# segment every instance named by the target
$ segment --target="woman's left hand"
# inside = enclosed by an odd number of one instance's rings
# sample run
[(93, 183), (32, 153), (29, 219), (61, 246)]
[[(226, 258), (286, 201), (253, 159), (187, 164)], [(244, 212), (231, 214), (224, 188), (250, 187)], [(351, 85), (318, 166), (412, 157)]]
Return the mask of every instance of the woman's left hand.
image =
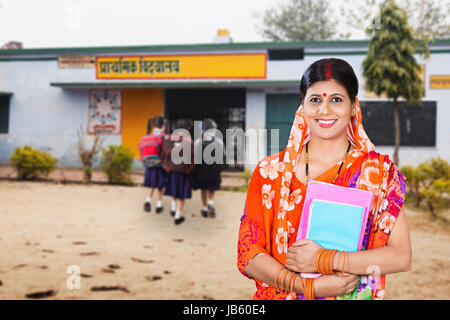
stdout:
[(286, 267), (292, 271), (299, 272), (305, 272), (310, 273), (317, 272), (315, 265), (315, 257), (317, 253), (322, 247), (314, 241), (306, 239), (300, 239), (294, 243), (288, 249), (286, 256)]

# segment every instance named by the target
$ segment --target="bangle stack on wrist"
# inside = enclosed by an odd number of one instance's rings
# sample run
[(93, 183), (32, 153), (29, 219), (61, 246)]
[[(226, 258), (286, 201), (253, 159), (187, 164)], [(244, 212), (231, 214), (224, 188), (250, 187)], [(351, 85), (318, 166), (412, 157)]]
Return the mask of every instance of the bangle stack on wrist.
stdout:
[(300, 277), (301, 284), (303, 293), (305, 300), (315, 300), (314, 289), (314, 278), (306, 278)]
[(314, 285), (313, 287), (314, 282), (314, 278), (307, 278), (306, 281), (306, 292), (304, 292), (305, 301), (306, 300), (315, 300), (314, 291)]
[[(286, 270), (283, 266), (278, 272), (275, 278), (275, 287), (286, 293), (290, 292), (293, 293), (294, 284), (297, 277), (300, 276), (300, 282), (303, 294), (306, 300), (315, 300), (314, 283), (314, 278), (305, 278), (301, 277), (298, 273)], [(317, 272), (326, 275), (334, 275), (333, 266), (333, 261), (336, 254), (339, 250), (329, 250), (322, 247), (316, 255), (315, 260), (315, 264)], [(343, 251), (344, 256), (342, 269), (339, 275), (342, 275), (344, 271), (347, 253)], [(280, 275), (284, 271), (286, 271), (282, 279), (279, 288), (278, 285), (278, 279)], [(287, 285), (285, 283), (286, 279), (289, 273), (290, 275)]]
[[(279, 289), (282, 291), (280, 292), (289, 293), (295, 293), (294, 288), (295, 280), (299, 275), (298, 273), (287, 270), (283, 267), (278, 271), (278, 272), (275, 278), (274, 284), (275, 288)], [(281, 281), (280, 286), (278, 286), (278, 279), (283, 271), (286, 271)], [(286, 279), (289, 274), (291, 274), (290, 275), (288, 280), (286, 284)]]
[(316, 255), (315, 260), (315, 264), (317, 272), (326, 275), (330, 275), (334, 274), (333, 269), (333, 261), (334, 257), (338, 250), (330, 250), (323, 248), (322, 247)]
[[(274, 285), (277, 289), (280, 289), (282, 293), (295, 293), (294, 288), (296, 278), (299, 277), (303, 294), (306, 300), (315, 300), (314, 291), (314, 278), (306, 278), (301, 277), (299, 273), (294, 272), (286, 270), (283, 266), (278, 272), (275, 278)], [(281, 280), (280, 286), (278, 286), (278, 280), (280, 276), (283, 271), (286, 271)], [(289, 278), (286, 285), (286, 278), (290, 274)]]

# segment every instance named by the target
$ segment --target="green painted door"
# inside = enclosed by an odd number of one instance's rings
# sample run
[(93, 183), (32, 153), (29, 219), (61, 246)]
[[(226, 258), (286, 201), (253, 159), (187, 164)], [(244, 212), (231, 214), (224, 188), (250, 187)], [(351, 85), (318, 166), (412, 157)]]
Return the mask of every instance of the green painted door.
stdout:
[(9, 127), (10, 101), (10, 95), (5, 95), (0, 92), (0, 133), (4, 133), (8, 134), (9, 132)]
[[(285, 148), (288, 142), (290, 132), (296, 111), (300, 104), (300, 98), (298, 94), (268, 94), (266, 97), (266, 117), (267, 139), (267, 153), (268, 155), (279, 152)], [(271, 129), (279, 129), (279, 138), (278, 149), (276, 146), (272, 147)], [(276, 138), (275, 133), (273, 138)]]

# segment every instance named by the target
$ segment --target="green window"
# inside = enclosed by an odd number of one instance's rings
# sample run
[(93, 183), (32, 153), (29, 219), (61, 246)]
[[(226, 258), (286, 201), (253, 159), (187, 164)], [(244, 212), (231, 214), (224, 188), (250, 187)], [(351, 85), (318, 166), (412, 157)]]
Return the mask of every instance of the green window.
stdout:
[(9, 107), (10, 101), (10, 94), (4, 94), (0, 93), (0, 134), (3, 133), (8, 133), (9, 131), (9, 113), (10, 105)]

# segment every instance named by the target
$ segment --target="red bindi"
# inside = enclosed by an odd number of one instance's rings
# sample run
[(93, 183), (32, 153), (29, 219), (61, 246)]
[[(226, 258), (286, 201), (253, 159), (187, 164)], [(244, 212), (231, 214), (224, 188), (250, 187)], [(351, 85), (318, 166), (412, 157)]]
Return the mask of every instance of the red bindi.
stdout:
[(326, 93), (323, 93), (323, 97), (326, 97)]

